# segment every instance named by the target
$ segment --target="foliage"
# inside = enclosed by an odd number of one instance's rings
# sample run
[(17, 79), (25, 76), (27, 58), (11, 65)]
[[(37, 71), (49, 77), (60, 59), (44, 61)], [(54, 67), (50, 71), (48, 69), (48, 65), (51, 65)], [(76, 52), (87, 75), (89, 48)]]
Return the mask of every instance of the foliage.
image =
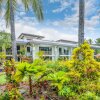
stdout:
[(96, 42), (97, 45), (100, 45), (100, 38), (97, 38), (95, 42)]
[(12, 47), (11, 46), (11, 34), (10, 33), (0, 32), (0, 47), (4, 47), (3, 46), (6, 48)]
[(20, 93), (19, 93), (18, 89), (14, 88), (10, 91), (5, 91), (2, 96), (2, 93), (0, 96), (0, 100), (24, 100)]
[(15, 72), (15, 66), (16, 64), (14, 60), (12, 59), (13, 60), (9, 60), (4, 63), (5, 67), (4, 65), (4, 70), (6, 74), (6, 78), (8, 82), (9, 84), (9, 82), (13, 82), (14, 80), (13, 81), (12, 76)]
[[(96, 44), (96, 45), (100, 46), (100, 38), (97, 38), (95, 42)], [(96, 50), (96, 54), (100, 53), (100, 49), (96, 49), (95, 52)]]
[(6, 83), (6, 75), (5, 74), (1, 72), (0, 75), (0, 85), (2, 85)]
[(17, 67), (16, 68), (16, 72), (13, 77), (17, 82), (21, 82), (24, 77), (30, 74), (33, 80), (32, 83), (32, 94), (35, 99), (41, 99), (41, 98), (45, 100), (45, 98), (53, 99), (56, 98), (57, 100), (59, 99), (66, 100), (99, 100), (100, 98), (100, 62), (95, 61), (95, 60), (93, 57), (93, 52), (94, 52), (90, 47), (90, 45), (86, 42), (84, 42), (81, 46), (75, 49), (74, 48), (73, 54), (71, 60), (67, 60), (49, 61), (44, 61), (41, 57), (33, 62), (34, 63), (23, 62), (19, 63)]
[(2, 94), (0, 94), (0, 100), (10, 100), (10, 98), (8, 92), (7, 91)]

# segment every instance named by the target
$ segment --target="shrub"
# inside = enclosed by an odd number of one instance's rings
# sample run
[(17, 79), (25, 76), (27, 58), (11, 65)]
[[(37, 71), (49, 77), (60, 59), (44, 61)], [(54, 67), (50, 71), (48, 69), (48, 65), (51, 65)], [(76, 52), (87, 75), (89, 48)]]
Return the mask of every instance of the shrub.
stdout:
[[(43, 94), (46, 93), (45, 95), (48, 96), (49, 94), (49, 98), (53, 98), (53, 95), (57, 99), (59, 98), (65, 100), (99, 100), (100, 98), (100, 62), (98, 62), (94, 59), (93, 54), (94, 51), (90, 48), (90, 45), (86, 42), (84, 42), (81, 46), (75, 49), (74, 49), (73, 53), (72, 58), (71, 60), (67, 60), (49, 61), (44, 61), (43, 58), (35, 60), (32, 64), (25, 63), (21, 63), (16, 69), (15, 80), (21, 79), (24, 78), (19, 75), (31, 75), (33, 78), (34, 79), (33, 86), (35, 86), (35, 91), (33, 87), (33, 94), (35, 97), (38, 96), (38, 98), (41, 98), (41, 95), (43, 98)], [(45, 88), (45, 82), (48, 84), (45, 90), (44, 86)], [(20, 74), (19, 72), (20, 70)], [(40, 94), (38, 95), (36, 94)], [(63, 98), (60, 98), (61, 97)]]

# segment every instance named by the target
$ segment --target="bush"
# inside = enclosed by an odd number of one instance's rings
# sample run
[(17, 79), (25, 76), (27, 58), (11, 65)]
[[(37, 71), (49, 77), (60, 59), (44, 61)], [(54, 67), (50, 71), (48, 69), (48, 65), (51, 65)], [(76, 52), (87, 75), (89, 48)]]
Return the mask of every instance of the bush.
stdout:
[[(30, 75), (32, 76), (34, 80), (33, 85), (35, 87), (35, 91), (33, 87), (33, 96), (40, 98), (45, 98), (49, 96), (49, 98), (53, 98), (53, 97), (57, 99), (59, 98), (65, 100), (99, 100), (100, 98), (100, 62), (98, 62), (94, 59), (93, 54), (94, 51), (90, 48), (90, 45), (86, 42), (84, 42), (81, 46), (75, 49), (74, 49), (73, 53), (72, 58), (71, 60), (67, 60), (49, 61), (44, 61), (43, 58), (36, 60), (31, 64), (25, 63), (21, 63), (20, 66), (17, 67), (17, 70), (15, 76), (15, 80), (19, 80), (25, 76), (26, 75)], [(19, 72), (20, 70), (20, 74)], [(45, 83), (46, 81), (46, 84)], [(46, 89), (45, 87), (46, 86)]]

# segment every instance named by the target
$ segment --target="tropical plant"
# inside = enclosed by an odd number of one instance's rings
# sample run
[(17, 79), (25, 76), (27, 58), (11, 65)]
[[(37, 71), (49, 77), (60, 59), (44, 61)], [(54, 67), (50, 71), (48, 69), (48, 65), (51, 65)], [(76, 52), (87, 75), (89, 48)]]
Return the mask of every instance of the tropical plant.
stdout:
[(14, 76), (14, 78), (17, 82), (21, 82), (24, 77), (25, 76), (30, 75), (32, 79), (31, 86), (32, 90), (31, 92), (34, 99), (41, 99), (41, 98), (45, 100), (45, 98), (48, 100), (48, 99), (67, 100), (88, 100), (90, 99), (95, 100), (99, 100), (100, 96), (100, 81), (99, 83), (100, 77), (100, 62), (97, 62), (93, 57), (93, 52), (94, 52), (90, 47), (90, 45), (86, 42), (79, 47), (74, 49), (73, 54), (71, 60), (67, 60), (49, 61), (44, 61), (42, 57), (42, 60), (41, 58), (36, 60), (31, 64), (25, 62), (19, 63), (17, 67), (16, 68), (16, 72)]
[[(0, 0), (0, 13), (3, 12), (4, 10), (2, 11), (2, 9), (6, 9), (5, 10), (5, 12), (4, 16), (5, 14), (4, 18), (5, 16), (6, 26), (9, 26), (10, 24), (11, 29), (11, 33), (12, 47), (12, 51), (13, 57), (16, 61), (17, 57), (16, 59), (17, 52), (16, 49), (17, 51), (16, 47), (16, 43), (15, 28), (15, 14), (17, 10), (18, 4), (18, 0)], [(42, 20), (43, 19), (42, 4), (40, 0), (21, 0), (23, 5), (24, 5), (25, 11), (28, 11), (30, 7), (30, 5), (33, 10), (35, 14), (38, 19), (38, 20)]]

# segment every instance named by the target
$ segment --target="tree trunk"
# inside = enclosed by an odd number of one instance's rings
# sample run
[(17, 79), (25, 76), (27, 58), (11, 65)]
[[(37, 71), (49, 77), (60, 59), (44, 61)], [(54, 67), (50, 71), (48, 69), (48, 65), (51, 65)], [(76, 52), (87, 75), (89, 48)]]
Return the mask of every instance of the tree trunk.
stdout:
[(12, 55), (15, 60), (17, 60), (17, 55), (16, 42), (15, 29), (15, 23), (14, 16), (13, 3), (12, 5), (13, 0), (10, 0), (10, 21), (11, 33), (12, 47)]
[(84, 12), (85, 14), (84, 10), (85, 2), (84, 0), (79, 0), (79, 30), (78, 37), (78, 41), (79, 47), (84, 41)]
[(32, 95), (32, 80), (30, 74), (29, 76), (29, 93), (31, 97)]

